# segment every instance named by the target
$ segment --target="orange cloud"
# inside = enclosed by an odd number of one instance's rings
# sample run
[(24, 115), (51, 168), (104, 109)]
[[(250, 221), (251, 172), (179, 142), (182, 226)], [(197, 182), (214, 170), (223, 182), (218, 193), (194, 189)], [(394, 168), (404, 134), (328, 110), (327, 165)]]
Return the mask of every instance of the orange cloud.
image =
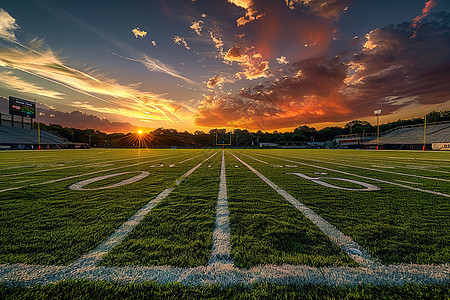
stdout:
[(251, 54), (252, 50), (247, 48), (244, 54), (239, 46), (235, 46), (230, 48), (224, 57), (224, 60), (238, 62), (240, 66), (244, 67), (244, 71), (236, 74), (239, 78), (242, 73), (247, 79), (251, 80), (256, 78), (265, 77), (267, 76), (267, 72), (269, 69), (269, 61), (259, 61), (263, 56), (259, 53), (252, 53)]
[[(417, 28), (419, 22), (424, 18), (429, 15), (431, 9), (437, 5), (436, 1), (434, 0), (430, 0), (426, 2), (425, 5), (424, 9), (422, 9), (422, 14), (414, 18), (411, 25), (412, 28)], [(415, 38), (417, 35), (417, 30), (414, 30), (413, 34), (411, 37), (411, 39)]]
[(132, 30), (132, 31), (136, 38), (144, 38), (147, 34), (147, 32), (146, 31), (142, 31), (138, 28), (140, 27), (138, 27)]
[(216, 86), (216, 85), (219, 86), (224, 82), (224, 78), (221, 76), (216, 75), (209, 79), (207, 83), (208, 88), (212, 88)]
[(308, 12), (329, 19), (333, 19), (337, 20), (341, 14), (348, 10), (348, 6), (350, 5), (350, 0), (285, 0), (286, 4), (291, 10), (295, 9), (295, 5), (301, 5), (308, 6), (309, 8)]
[(257, 10), (254, 7), (255, 3), (251, 0), (228, 0), (228, 2), (233, 4), (246, 10), (246, 12), (244, 16), (236, 20), (237, 24), (237, 26), (243, 26), (250, 22), (260, 18), (264, 16), (264, 14), (258, 14)]

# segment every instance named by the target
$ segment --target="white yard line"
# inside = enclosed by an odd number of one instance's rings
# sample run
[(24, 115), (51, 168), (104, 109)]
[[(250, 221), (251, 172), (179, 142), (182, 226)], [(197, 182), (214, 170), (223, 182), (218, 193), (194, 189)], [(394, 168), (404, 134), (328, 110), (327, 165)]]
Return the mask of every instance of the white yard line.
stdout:
[[(127, 165), (108, 169), (100, 170), (95, 171), (71, 176), (47, 181), (44, 182), (21, 186), (8, 188), (6, 189), (0, 190), (0, 193), (3, 192), (20, 189), (27, 186), (35, 186), (53, 183), (67, 180), (84, 176), (105, 172), (121, 169), (139, 165), (150, 163), (159, 160), (160, 158), (159, 159), (155, 159), (143, 162)], [(176, 155), (172, 156), (164, 157), (165, 158), (169, 158), (178, 157), (181, 155)], [(189, 154), (184, 154), (180, 156), (188, 155)]]
[[(122, 241), (144, 218), (153, 208), (170, 194), (175, 187), (169, 187), (164, 190), (137, 212), (117, 229), (104, 241), (92, 251), (84, 255), (68, 266), (72, 268), (81, 268), (92, 267), (102, 260), (100, 259)], [(182, 175), (180, 179), (176, 181), (175, 185), (179, 185), (182, 181), (190, 175), (205, 162), (218, 153), (216, 152)]]
[(239, 153), (242, 155), (247, 157), (251, 159), (265, 164), (269, 164), (268, 162), (261, 160), (258, 159), (247, 155), (242, 153)]
[(450, 195), (444, 193), (428, 190), (418, 188), (405, 185), (388, 181), (359, 175), (350, 173), (343, 171), (338, 170), (320, 166), (304, 163), (297, 161), (290, 160), (281, 158), (276, 156), (272, 156), (260, 154), (256, 154), (258, 155), (277, 159), (285, 161), (299, 164), (307, 166), (326, 170), (343, 174), (356, 177), (365, 179), (384, 183), (397, 186), (404, 188), (418, 191), (445, 197), (450, 198)]
[(203, 155), (203, 154), (199, 155), (198, 155), (188, 159), (178, 162), (178, 164), (181, 164), (190, 160), (194, 159)]
[[(327, 160), (326, 163), (338, 165), (342, 166), (355, 168), (367, 170), (380, 172), (398, 175), (413, 177), (419, 178), (426, 179), (441, 181), (450, 182), (450, 180), (449, 179), (445, 179), (432, 177), (417, 175), (401, 173), (390, 171), (379, 169), (370, 168), (352, 165), (350, 165), (334, 162)], [(300, 159), (317, 162), (325, 162), (323, 161), (317, 160), (309, 158), (306, 158), (302, 157)], [(283, 156), (285, 157), (289, 157), (298, 159), (300, 158), (298, 158), (294, 156)]]
[(226, 182), (225, 161), (224, 152), (222, 152), (222, 161), (221, 166), (218, 199), (216, 207), (216, 217), (215, 228), (213, 232), (212, 245), (212, 250), (208, 265), (212, 265), (217, 263), (233, 265), (233, 261), (230, 255), (231, 253), (231, 239), (229, 219), (229, 213), (227, 201), (227, 187)]
[(364, 267), (371, 267), (375, 265), (367, 251), (351, 239), (351, 237), (347, 236), (317, 214), (311, 209), (302, 204), (295, 198), (252, 167), (232, 153), (229, 153), (248, 168), (267, 184), (302, 213), (307, 218), (313, 222), (316, 226), (338, 246), (353, 259)]
[[(46, 169), (36, 170), (18, 173), (0, 175), (0, 177), (9, 177), (23, 175), (36, 173), (53, 171), (54, 170), (58, 170), (71, 168), (84, 167), (89, 166), (87, 167), (99, 165), (107, 163), (112, 163), (121, 162), (125, 161), (141, 159), (145, 157), (139, 157), (137, 158), (130, 158), (126, 159), (116, 160), (101, 161), (96, 163), (92, 163), (92, 162), (84, 164), (76, 165), (72, 165), (60, 167)], [(151, 156), (146, 156), (145, 158), (149, 158)], [(98, 160), (94, 160), (92, 161), (96, 161)]]

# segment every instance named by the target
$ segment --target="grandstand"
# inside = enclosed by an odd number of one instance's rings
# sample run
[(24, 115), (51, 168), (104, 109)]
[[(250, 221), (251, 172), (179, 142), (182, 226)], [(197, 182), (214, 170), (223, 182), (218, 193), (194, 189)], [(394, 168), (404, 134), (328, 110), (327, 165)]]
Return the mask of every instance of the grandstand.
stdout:
[[(401, 126), (385, 132), (381, 133), (379, 143), (383, 149), (392, 149), (415, 150), (422, 150), (425, 143), (426, 148), (427, 149), (432, 149), (432, 144), (443, 143), (450, 143), (450, 121), (443, 122), (431, 123), (426, 125), (426, 131), (423, 124), (410, 125), (406, 126)], [(376, 138), (366, 143), (369, 148), (374, 148), (377, 144)], [(425, 142), (424, 141), (424, 132), (426, 133)]]
[(65, 138), (54, 133), (52, 133), (42, 130), (39, 131), (34, 129), (30, 118), (26, 118), (18, 116), (11, 115), (7, 112), (6, 99), (2, 97), (1, 101), (3, 105), (0, 105), (0, 150), (19, 149), (45, 149), (79, 148), (84, 148), (88, 146), (86, 144), (70, 142)]

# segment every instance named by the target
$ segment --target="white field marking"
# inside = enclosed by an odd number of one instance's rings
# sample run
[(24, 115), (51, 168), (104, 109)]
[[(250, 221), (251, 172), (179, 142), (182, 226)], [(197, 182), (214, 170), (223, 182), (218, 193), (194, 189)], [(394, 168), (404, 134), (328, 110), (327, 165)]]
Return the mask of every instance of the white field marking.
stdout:
[(212, 245), (212, 250), (208, 265), (217, 264), (217, 263), (233, 265), (233, 261), (230, 255), (231, 253), (231, 239), (229, 219), (229, 213), (227, 201), (227, 188), (226, 184), (225, 161), (224, 152), (222, 152), (222, 159), (220, 175), (220, 179), (218, 197), (216, 208), (216, 215), (215, 228), (213, 232)]
[[(28, 186), (34, 186), (48, 184), (67, 180), (80, 177), (99, 173), (104, 172), (106, 172), (130, 167), (149, 163), (157, 160), (158, 159), (154, 159), (152, 160), (138, 163), (107, 169), (94, 171), (92, 172), (81, 174), (71, 176), (52, 180), (46, 181), (47, 182), (36, 183), (28, 185), (16, 187), (7, 188), (7, 189), (0, 190), (0, 193), (8, 191), (15, 190)], [(187, 154), (183, 154), (180, 156), (189, 155)], [(178, 157), (181, 155), (174, 155)], [(169, 156), (169, 158), (171, 157), (175, 157), (173, 156)]]
[(421, 185), (421, 183), (412, 182), (401, 180), (395, 180), (395, 181), (404, 183), (417, 185)]
[[(436, 180), (441, 181), (450, 182), (450, 179), (444, 179), (432, 177), (417, 175), (401, 173), (384, 170), (378, 169), (369, 168), (365, 167), (350, 165), (334, 162), (328, 160), (325, 163), (333, 164), (342, 166), (355, 168), (367, 170), (380, 172), (398, 175), (413, 177), (425, 179)], [(317, 162), (324, 162), (324, 161), (317, 160), (309, 158), (305, 158), (303, 157), (300, 159)], [(292, 156), (286, 156), (284, 157), (289, 157), (299, 159), (299, 158)], [(258, 154), (261, 155), (263, 154)]]
[[(310, 220), (333, 242), (355, 261), (365, 267), (372, 267), (377, 265), (377, 263), (373, 262), (368, 252), (346, 235), (317, 214), (311, 209), (301, 203), (295, 198), (280, 187), (271, 181), (266, 177), (232, 153), (229, 153), (243, 164), (285, 199), (301, 212), (304, 216)], [(355, 249), (359, 251), (363, 255), (355, 255)]]
[(328, 175), (328, 173), (320, 172), (314, 172), (315, 175)]
[(242, 153), (240, 154), (244, 156), (245, 156), (251, 159), (265, 164), (269, 164), (268, 162), (255, 158)]
[[(376, 191), (380, 190), (380, 188), (376, 186), (371, 184), (353, 180), (343, 178), (325, 177), (321, 177), (313, 178), (308, 176), (301, 173), (285, 173), (287, 174), (291, 174), (296, 175), (307, 180), (309, 180), (315, 183), (326, 187), (344, 190), (351, 191)], [(328, 179), (343, 181), (348, 182), (366, 187), (365, 189), (355, 189), (342, 187), (330, 184), (321, 180)]]
[(417, 158), (401, 157), (386, 157), (389, 158), (395, 159), (412, 160), (421, 160), (438, 161), (443, 161), (450, 162), (450, 159), (435, 159), (427, 158), (429, 159), (425, 158)]
[(90, 163), (78, 165), (73, 165), (60, 167), (52, 168), (48, 169), (36, 170), (25, 172), (10, 174), (8, 174), (0, 175), (0, 177), (7, 177), (23, 175), (35, 173), (46, 172), (57, 170), (72, 168), (82, 167), (89, 166), (87, 167), (100, 165), (106, 163), (114, 163), (132, 160), (136, 160), (140, 158), (128, 158), (129, 159), (103, 161), (96, 163)]
[(198, 155), (188, 159), (178, 162), (180, 164), (181, 164), (190, 160), (194, 159), (203, 155), (203, 154), (199, 155)]
[(320, 166), (304, 163), (297, 161), (295, 161), (284, 159), (277, 157), (260, 154), (256, 154), (259, 155), (274, 158), (280, 160), (296, 163), (303, 165), (317, 168), (333, 172), (335, 172), (360, 178), (380, 182), (397, 186), (422, 192), (433, 194), (450, 198), (450, 195), (444, 193), (428, 190), (418, 188), (405, 185), (388, 181), (369, 177), (359, 175), (350, 173), (347, 172)]
[(320, 284), (331, 286), (355, 286), (364, 285), (399, 286), (412, 283), (417, 284), (448, 284), (450, 277), (450, 265), (420, 265), (406, 264), (386, 266), (377, 266), (372, 269), (364, 268), (336, 267), (327, 267), (319, 268), (301, 265), (261, 265), (248, 269), (238, 269), (226, 264), (217, 264), (192, 268), (183, 268), (164, 266), (155, 266), (139, 267), (135, 266), (119, 267), (95, 267), (73, 268), (69, 266), (49, 266), (18, 264), (1, 264), (0, 269), (0, 281), (9, 286), (19, 286), (28, 287), (38, 284), (42, 285), (56, 282), (66, 279), (80, 279), (113, 282), (119, 282), (123, 284), (145, 282), (151, 281), (160, 284), (165, 284), (177, 282), (186, 285), (196, 286), (218, 284), (222, 286), (229, 286), (241, 284), (249, 286), (256, 282), (262, 282), (276, 284), (293, 284), (297, 285)]
[[(136, 182), (150, 175), (150, 173), (145, 171), (133, 171), (129, 172), (125, 172), (101, 176), (85, 180), (75, 183), (70, 186), (69, 185), (69, 189), (74, 190), (84, 191), (93, 190), (98, 190), (112, 188), (121, 186)], [(138, 175), (114, 184), (97, 188), (89, 188), (87, 189), (83, 188), (84, 186), (94, 182), (100, 181), (109, 178), (132, 173), (137, 173), (135, 172), (139, 172), (142, 173)]]
[(273, 164), (272, 167), (280, 168), (284, 167), (281, 165)]
[(285, 165), (285, 167), (291, 168), (295, 168), (299, 166), (295, 165)]
[(120, 243), (143, 219), (153, 208), (170, 194), (174, 189), (178, 185), (186, 178), (190, 175), (205, 162), (217, 154), (217, 152), (204, 160), (180, 177), (180, 179), (175, 182), (175, 186), (167, 188), (150, 201), (117, 229), (97, 247), (95, 249), (84, 255), (68, 266), (74, 268), (94, 267), (99, 261), (100, 263), (102, 257)]
[(377, 165), (371, 165), (372, 167), (379, 168), (396, 169), (395, 168), (394, 166)]
[(169, 167), (170, 168), (175, 167), (175, 165), (174, 164), (170, 164)]
[(216, 152), (201, 162), (197, 165), (182, 176), (176, 181), (176, 185), (179, 185), (184, 179), (190, 175), (205, 162), (207, 161), (216, 155), (219, 152)]

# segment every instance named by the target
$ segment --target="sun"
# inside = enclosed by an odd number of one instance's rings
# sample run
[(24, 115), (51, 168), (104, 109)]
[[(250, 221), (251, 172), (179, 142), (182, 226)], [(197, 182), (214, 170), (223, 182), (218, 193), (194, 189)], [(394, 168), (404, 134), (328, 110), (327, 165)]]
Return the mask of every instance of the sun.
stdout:
[(140, 130), (139, 129), (138, 134), (142, 134), (142, 130)]

